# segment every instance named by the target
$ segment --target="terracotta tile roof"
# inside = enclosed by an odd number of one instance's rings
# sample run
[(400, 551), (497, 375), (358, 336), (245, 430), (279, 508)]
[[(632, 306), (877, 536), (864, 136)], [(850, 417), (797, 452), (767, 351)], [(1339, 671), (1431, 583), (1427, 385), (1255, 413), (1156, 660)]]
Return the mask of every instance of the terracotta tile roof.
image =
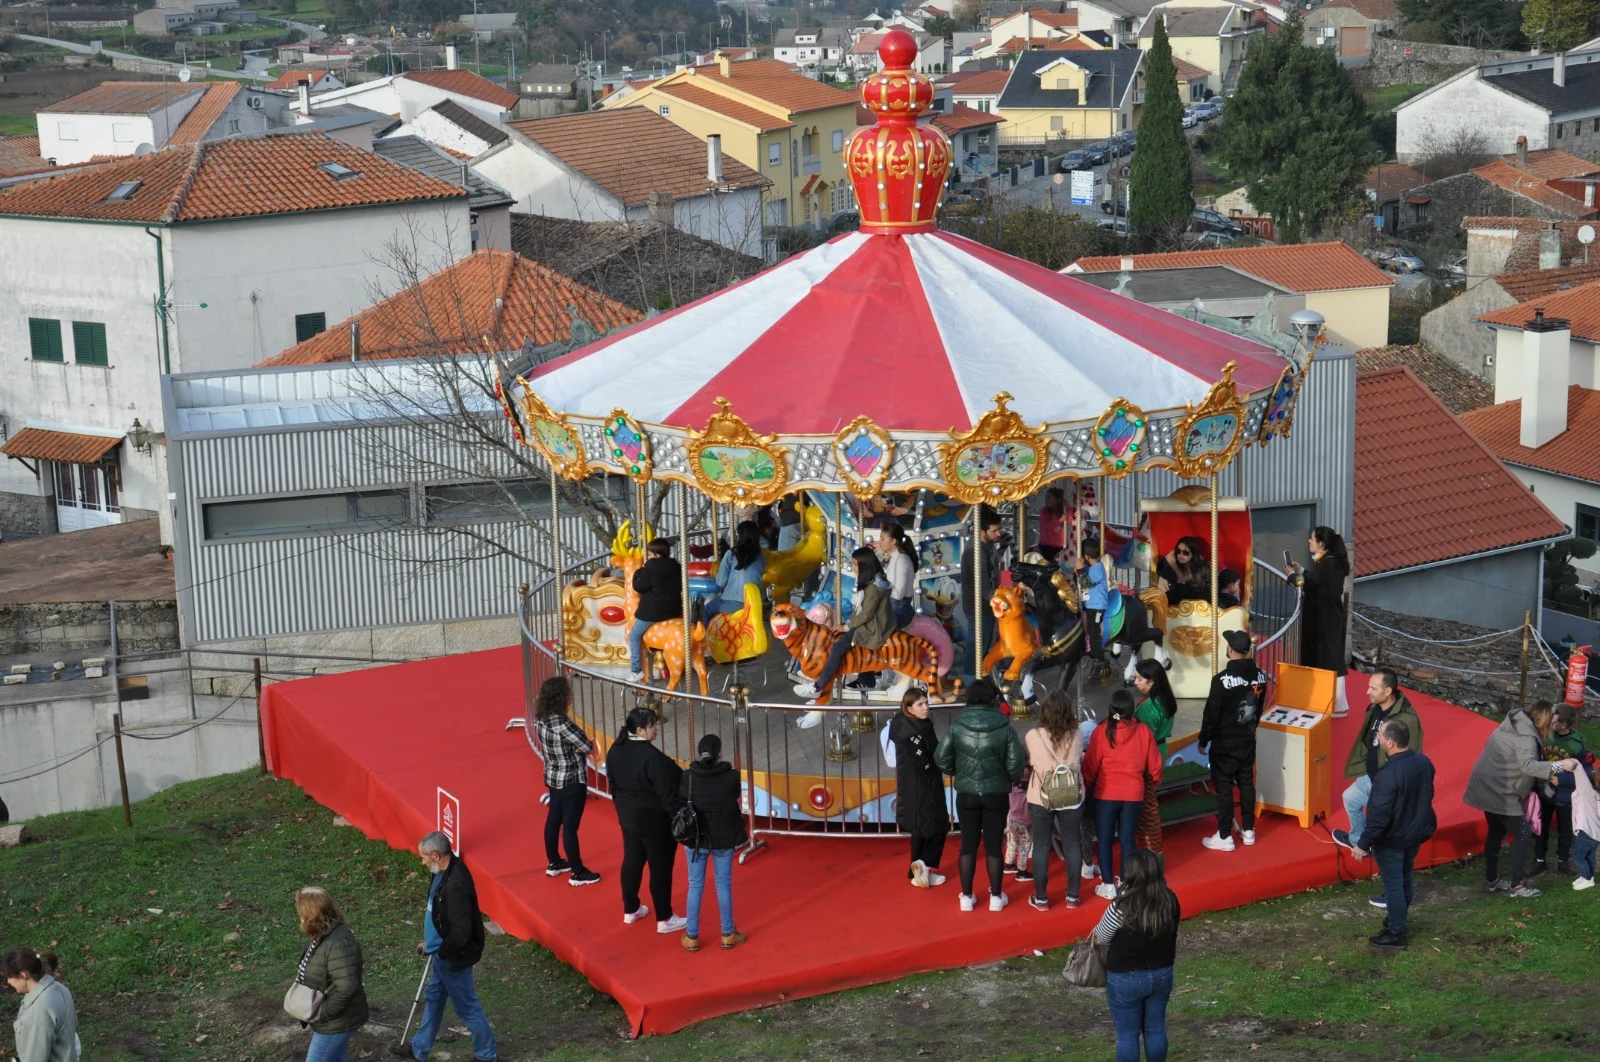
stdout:
[(302, 82), (314, 84), (316, 80), (326, 73), (322, 70), (311, 70), (304, 69), (285, 71), (276, 79), (268, 83), (265, 87), (269, 89), (295, 89)]
[(1562, 536), (1564, 525), (1444, 405), (1407, 368), (1397, 367), (1358, 374), (1356, 386), (1354, 501), (1352, 527), (1357, 578)]
[(1075, 34), (1065, 37), (1050, 39), (1043, 45), (1043, 49), (1049, 51), (1082, 50), (1102, 50), (1099, 45), (1084, 36)]
[(1464, 230), (1475, 229), (1504, 229), (1521, 231), (1540, 228), (1544, 223), (1540, 219), (1521, 216), (1463, 216), (1459, 227)]
[(466, 132), (476, 137), (491, 146), (498, 144), (507, 139), (507, 135), (503, 130), (492, 125), (454, 101), (447, 99), (435, 104), (430, 110), (445, 118)]
[(996, 125), (1007, 120), (997, 114), (982, 111), (964, 104), (953, 104), (949, 114), (935, 114), (931, 123), (948, 137), (964, 131)]
[(762, 133), (793, 127), (793, 122), (728, 98), (714, 91), (692, 83), (677, 82), (660, 86), (657, 91), (755, 128)]
[(1546, 318), (1560, 318), (1568, 321), (1574, 338), (1600, 343), (1600, 282), (1592, 282), (1564, 291), (1549, 293), (1531, 300), (1480, 315), (1478, 320), (1488, 324), (1521, 329), (1527, 321), (1533, 318), (1536, 310), (1542, 309)]
[(1600, 484), (1600, 459), (1594, 441), (1600, 437), (1600, 391), (1573, 385), (1568, 390), (1567, 430), (1537, 449), (1521, 446), (1521, 400), (1514, 400), (1465, 413), (1460, 420), (1503, 462)]
[(25, 136), (0, 137), (0, 177), (19, 176), (48, 170), (52, 168), (51, 163), (39, 156), (39, 139), (37, 135)]
[(168, 141), (168, 146), (191, 144), (202, 140), (237, 95), (241, 87), (238, 82), (229, 80), (207, 85), (204, 96), (186, 115)]
[(96, 464), (105, 454), (118, 447), (123, 440), (120, 436), (106, 436), (24, 427), (0, 446), (0, 452), (14, 458), (41, 459), (80, 464)]
[(1205, 79), (1210, 76), (1210, 72), (1181, 58), (1174, 57), (1173, 60), (1178, 80), (1188, 82)]
[[(1228, 265), (1297, 292), (1351, 289), (1393, 285), (1393, 279), (1344, 242), (1332, 242), (1156, 253), (1133, 255), (1135, 269), (1178, 268), (1216, 265)], [(1122, 256), (1109, 255), (1080, 258), (1075, 264), (1085, 272), (1117, 271), (1121, 269)]]
[(981, 71), (955, 85), (953, 91), (955, 95), (963, 96), (992, 95), (998, 96), (1005, 86), (1010, 74), (1009, 70), (998, 69)]
[[(1527, 198), (1540, 205), (1570, 217), (1585, 217), (1597, 213), (1596, 208), (1585, 206), (1583, 202), (1550, 186), (1547, 182), (1565, 176), (1573, 176), (1595, 172), (1595, 165), (1569, 156), (1564, 152), (1530, 152), (1528, 169), (1523, 169), (1503, 159), (1496, 159), (1471, 171), (1477, 177), (1506, 190)], [(1566, 159), (1542, 159), (1537, 167), (1533, 155), (1561, 155)], [(1571, 168), (1566, 160), (1578, 164), (1580, 168), (1572, 173), (1564, 172)], [(1541, 169), (1552, 172), (1542, 174)]]
[(39, 109), (46, 113), (110, 114), (147, 114), (179, 100), (203, 91), (201, 86), (176, 82), (129, 82), (107, 81)]
[(517, 103), (518, 98), (515, 94), (472, 71), (458, 70), (431, 70), (409, 71), (398, 76), (445, 91), (481, 100), (510, 111)]
[[(1576, 177), (1600, 173), (1600, 166), (1593, 161), (1576, 156), (1560, 149), (1539, 149), (1528, 152), (1526, 165), (1522, 168), (1546, 180), (1553, 180)], [(1500, 160), (1515, 165), (1515, 154), (1502, 155)]]
[(1568, 290), (1600, 279), (1600, 263), (1553, 269), (1535, 269), (1522, 272), (1502, 274), (1493, 279), (1517, 304), (1545, 298), (1555, 293)]
[(730, 77), (723, 77), (716, 66), (694, 68), (691, 77), (702, 78), (733, 88), (787, 109), (791, 114), (853, 104), (856, 94), (822, 84), (797, 72), (787, 64), (772, 60), (752, 60), (730, 65)]
[[(140, 157), (122, 157), (100, 165), (0, 190), (0, 216), (31, 216), (165, 224), (466, 197), (463, 189), (321, 135), (235, 137), (170, 148)], [(340, 180), (319, 167), (331, 163), (350, 169), (356, 175)], [(120, 185), (140, 182), (126, 200), (106, 201)]]
[(1395, 345), (1359, 350), (1355, 354), (1358, 373), (1400, 367), (1408, 368), (1452, 413), (1459, 414), (1493, 403), (1493, 387), (1479, 379), (1440, 353), (1420, 345)]
[(1429, 183), (1428, 178), (1411, 166), (1397, 163), (1383, 163), (1369, 168), (1365, 180), (1365, 188), (1379, 190), (1387, 194), (1397, 194)]
[(310, 364), (349, 361), (351, 322), (359, 322), (360, 358), (381, 359), (481, 351), (484, 335), (498, 339), (506, 349), (518, 349), (529, 339), (537, 346), (569, 339), (573, 312), (602, 333), (643, 319), (641, 314), (533, 261), (508, 251), (481, 250), (365, 311), (267, 360), (264, 365)]
[(1331, 0), (1324, 6), (1349, 8), (1357, 11), (1373, 21), (1390, 21), (1399, 19), (1399, 12), (1396, 0)]
[(1031, 13), (1032, 20), (1037, 23), (1058, 29), (1076, 28), (1079, 24), (1079, 12), (1073, 11), (1058, 13), (1052, 13), (1045, 11), (1036, 11)]
[[(651, 192), (663, 191), (679, 199), (705, 195), (712, 186), (706, 175), (706, 145), (699, 139), (643, 106), (626, 107), (513, 123), (512, 128), (621, 201), (627, 207), (647, 205)], [(743, 188), (762, 186), (766, 179), (723, 152), (723, 187)]]

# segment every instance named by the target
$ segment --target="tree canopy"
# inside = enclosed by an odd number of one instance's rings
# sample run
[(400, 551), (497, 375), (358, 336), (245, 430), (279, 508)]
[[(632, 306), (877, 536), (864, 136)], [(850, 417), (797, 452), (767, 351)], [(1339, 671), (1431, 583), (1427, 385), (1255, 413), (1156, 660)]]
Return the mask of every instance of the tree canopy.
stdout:
[(1190, 142), (1182, 126), (1183, 103), (1178, 92), (1175, 66), (1163, 21), (1156, 20), (1153, 40), (1146, 58), (1144, 75), (1145, 99), (1140, 118), (1138, 147), (1131, 160), (1129, 220), (1131, 226), (1146, 237), (1158, 240), (1175, 236), (1186, 227), (1193, 205)]
[(1521, 6), (1504, 0), (1396, 0), (1403, 23), (1407, 24), (1409, 34), (1421, 39), (1474, 47), (1512, 49), (1522, 46), (1521, 21)]
[(1600, 7), (1595, 0), (1530, 0), (1523, 9), (1521, 26), (1524, 36), (1547, 51), (1554, 52), (1566, 51), (1590, 39), (1590, 28)]

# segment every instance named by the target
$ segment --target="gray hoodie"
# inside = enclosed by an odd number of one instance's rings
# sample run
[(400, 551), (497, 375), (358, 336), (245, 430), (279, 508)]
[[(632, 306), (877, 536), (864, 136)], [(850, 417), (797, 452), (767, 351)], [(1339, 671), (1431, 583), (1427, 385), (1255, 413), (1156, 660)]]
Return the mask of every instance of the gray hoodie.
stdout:
[(1535, 781), (1549, 781), (1553, 765), (1544, 759), (1539, 735), (1531, 719), (1521, 709), (1514, 709), (1493, 733), (1473, 768), (1463, 799), (1466, 804), (1492, 814), (1521, 816), (1524, 812), (1524, 803)]

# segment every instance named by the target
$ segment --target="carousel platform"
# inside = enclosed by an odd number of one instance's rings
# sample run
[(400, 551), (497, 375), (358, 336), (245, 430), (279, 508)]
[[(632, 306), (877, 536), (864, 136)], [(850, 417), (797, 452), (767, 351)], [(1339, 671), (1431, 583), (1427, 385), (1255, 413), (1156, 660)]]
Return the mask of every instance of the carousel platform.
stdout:
[[(750, 942), (733, 952), (684, 953), (674, 936), (657, 935), (650, 922), (624, 927), (616, 879), (622, 851), (615, 816), (604, 800), (593, 800), (582, 829), (585, 861), (606, 878), (596, 887), (577, 889), (543, 875), (541, 771), (521, 731), (506, 731), (506, 720), (524, 714), (519, 649), (512, 648), (270, 685), (262, 698), (269, 765), (370, 836), (406, 850), (434, 826), (439, 786), (459, 798), (462, 846), (486, 914), (518, 938), (537, 940), (621, 1004), (636, 1034), (665, 1034), (711, 1017), (932, 970), (964, 966), (1067, 944), (1087, 934), (1105, 907), (1087, 889), (1081, 909), (1064, 909), (1061, 865), (1052, 863), (1050, 913), (1034, 912), (1024, 902), (1031, 886), (1006, 879), (1011, 905), (1001, 913), (958, 911), (953, 838), (943, 867), (953, 881), (934, 890), (915, 891), (905, 881), (905, 844), (900, 838), (778, 837), (734, 872), (737, 919)], [(1168, 829), (1165, 842), (1169, 878), (1190, 916), (1372, 874), (1371, 863), (1356, 864), (1331, 843), (1324, 829), (1270, 813), (1258, 825), (1258, 845), (1214, 854), (1199, 844), (1212, 825), (1199, 820)], [(1428, 754), (1438, 769), (1436, 796), (1439, 830), (1418, 861), (1429, 866), (1461, 857), (1482, 844), (1482, 818), (1460, 800), (1470, 768), (1494, 724), (1471, 712), (1420, 694), (1408, 693), (1425, 722)], [(1333, 743), (1339, 759), (1354, 739), (1359, 717), (1335, 720)], [(1362, 704), (1365, 676), (1350, 675), (1351, 702)], [(681, 861), (674, 895), (681, 904), (686, 887)], [(710, 895), (701, 918), (715, 927), (714, 901)]]

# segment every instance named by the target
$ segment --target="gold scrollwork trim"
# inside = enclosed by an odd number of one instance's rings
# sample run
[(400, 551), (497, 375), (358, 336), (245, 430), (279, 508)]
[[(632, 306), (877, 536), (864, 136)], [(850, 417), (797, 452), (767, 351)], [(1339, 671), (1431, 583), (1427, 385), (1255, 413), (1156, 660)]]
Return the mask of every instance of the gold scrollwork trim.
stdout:
[[(892, 463), (895, 445), (891, 435), (864, 414), (858, 417), (834, 438), (832, 450), (842, 481), (851, 492), (861, 498), (872, 498), (880, 494)], [(864, 438), (880, 450), (880, 456), (871, 471), (865, 476), (858, 474), (846, 450), (859, 438)]]
[(1111, 403), (1096, 422), (1091, 438), (1102, 474), (1113, 480), (1120, 479), (1132, 472), (1143, 450), (1149, 427), (1149, 417), (1141, 408), (1124, 398), (1119, 397)]
[[(1037, 492), (1045, 474), (1050, 441), (1044, 434), (1044, 427), (1029, 429), (1018, 413), (1006, 407), (1013, 396), (1003, 391), (994, 397), (996, 408), (983, 415), (971, 431), (963, 434), (950, 429), (951, 442), (940, 444), (942, 474), (945, 480), (942, 489), (959, 500), (970, 504), (1008, 502), (1028, 497)], [(980, 459), (985, 466), (1005, 454), (1007, 468), (973, 468), (971, 449), (984, 446), (990, 450)], [(1025, 468), (1012, 467), (1011, 458), (1024, 451), (1029, 459)]]
[(565, 415), (554, 412), (532, 388), (526, 379), (519, 376), (516, 382), (521, 391), (518, 401), (526, 420), (525, 443), (530, 443), (548, 461), (559, 476), (569, 480), (580, 480), (587, 476), (589, 469), (586, 455), (579, 435)]
[[(1175, 470), (1180, 477), (1189, 479), (1212, 475), (1231, 463), (1241, 446), (1244, 433), (1245, 411), (1232, 378), (1236, 363), (1229, 362), (1220, 381), (1212, 387), (1203, 401), (1178, 421), (1174, 442)], [(1231, 416), (1233, 422), (1221, 447), (1216, 448), (1214, 438), (1209, 448), (1190, 452), (1191, 436), (1202, 422), (1219, 422)], [(1220, 423), (1213, 423), (1213, 429), (1220, 428)]]
[[(710, 417), (705, 432), (690, 431), (690, 437), (685, 443), (690, 469), (695, 485), (710, 498), (722, 504), (767, 505), (785, 494), (789, 474), (787, 449), (773, 444), (776, 436), (758, 434), (741, 418), (731, 412), (731, 403), (719, 396), (715, 401), (719, 411)], [(715, 461), (719, 470), (715, 475), (707, 466), (707, 461)], [(726, 462), (730, 459), (737, 463), (730, 468)], [(766, 463), (756, 460), (757, 455)]]

